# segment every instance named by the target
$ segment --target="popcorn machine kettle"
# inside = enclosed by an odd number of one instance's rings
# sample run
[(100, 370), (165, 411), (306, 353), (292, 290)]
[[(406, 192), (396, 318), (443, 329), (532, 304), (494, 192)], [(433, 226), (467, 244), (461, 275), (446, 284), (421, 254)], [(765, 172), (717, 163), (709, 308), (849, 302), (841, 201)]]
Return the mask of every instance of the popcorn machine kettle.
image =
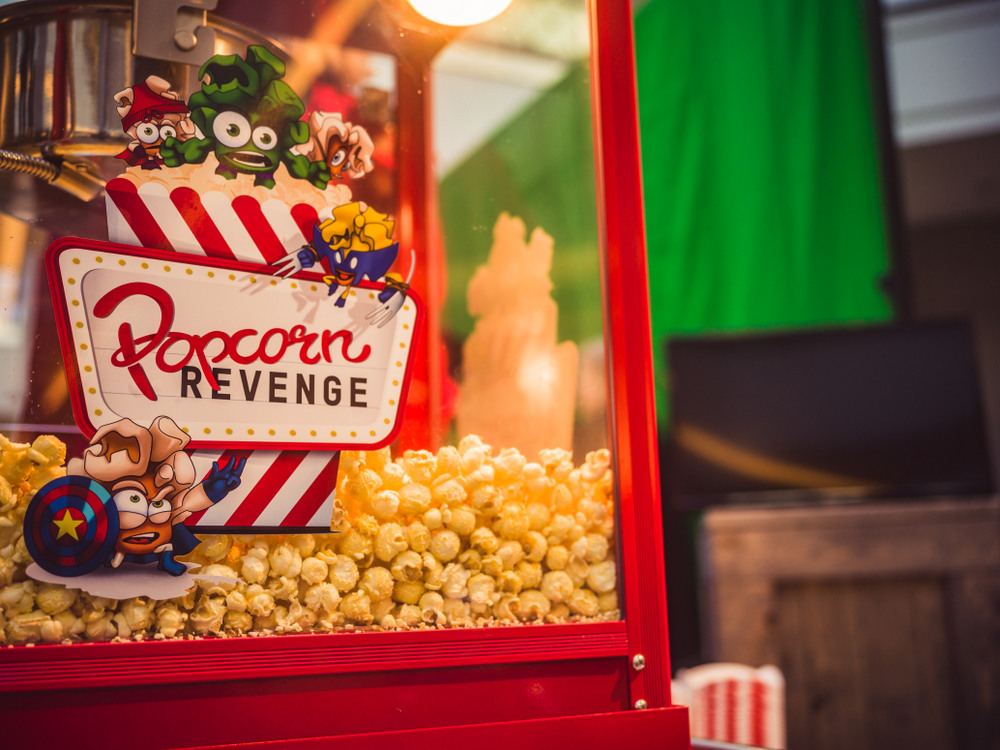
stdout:
[[(443, 739), (533, 737), (538, 741), (688, 747), (687, 715), (670, 697), (630, 8), (601, 0), (515, 0), (491, 22), (464, 26), (407, 0), (292, 0), (279, 6), (221, 0), (50, 3), (31, 0), (0, 8), (4, 56), (0, 113), (0, 219), (4, 232), (3, 340), (10, 369), (0, 410), (0, 687), (15, 736), (25, 747), (42, 746), (56, 713), (81, 747), (106, 745), (109, 737), (143, 737), (143, 746), (164, 748), (337, 743), (376, 747), (397, 739), (425, 746)], [(150, 725), (149, 717), (169, 705), (172, 719)]]

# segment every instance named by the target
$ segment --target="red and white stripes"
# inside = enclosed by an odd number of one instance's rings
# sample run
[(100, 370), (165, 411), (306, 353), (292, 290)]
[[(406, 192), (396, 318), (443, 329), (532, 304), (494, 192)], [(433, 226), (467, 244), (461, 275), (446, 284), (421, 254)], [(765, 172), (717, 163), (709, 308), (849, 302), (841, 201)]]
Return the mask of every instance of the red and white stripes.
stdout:
[(249, 195), (231, 197), (216, 190), (201, 194), (186, 185), (169, 189), (161, 183), (150, 182), (137, 187), (131, 181), (115, 177), (106, 186), (109, 239), (113, 242), (221, 258), (263, 263), (271, 263), (309, 242), (318, 214), (314, 207), (301, 203), (290, 205), (274, 199), (261, 202)]
[(781, 749), (785, 747), (785, 681), (778, 667), (769, 665), (756, 669), (745, 665), (715, 662), (680, 671), (672, 683), (673, 701), (688, 706), (692, 737), (761, 747)]
[(289, 530), (294, 529), (329, 530), (333, 511), (339, 452), (319, 451), (222, 451), (199, 450), (191, 454), (199, 477), (207, 476), (215, 460), (223, 467), (231, 457), (248, 457), (239, 486), (217, 504), (190, 517), (186, 522), (189, 527), (195, 529), (226, 527), (230, 529), (262, 530), (269, 529)]
[[(262, 203), (252, 196), (231, 197), (215, 190), (201, 194), (185, 185), (168, 189), (163, 183), (149, 182), (137, 187), (128, 179), (114, 178), (106, 186), (109, 240), (117, 243), (218, 258), (270, 264), (307, 243), (317, 222), (318, 210), (307, 204), (290, 205), (272, 198)], [(217, 529), (256, 531), (330, 530), (340, 452), (259, 450), (239, 452), (195, 449), (190, 453), (201, 478), (208, 474), (214, 460), (224, 465), (232, 455), (248, 457), (239, 487), (214, 506), (189, 518), (186, 525), (196, 530)]]

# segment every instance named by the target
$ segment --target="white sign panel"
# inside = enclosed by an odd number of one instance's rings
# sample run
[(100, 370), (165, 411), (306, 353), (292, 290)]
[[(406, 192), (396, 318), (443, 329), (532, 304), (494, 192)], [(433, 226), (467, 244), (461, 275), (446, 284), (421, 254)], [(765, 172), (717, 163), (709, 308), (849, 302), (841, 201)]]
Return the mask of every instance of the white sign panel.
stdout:
[(286, 281), (272, 276), (269, 266), (184, 256), (83, 240), (64, 240), (50, 248), (48, 262), (49, 281), (62, 311), (60, 336), (74, 387), (74, 406), (80, 426), (91, 431), (124, 417), (145, 425), (161, 414), (171, 416), (191, 437), (193, 446), (341, 449), (379, 447), (390, 442), (398, 431), (413, 353), (414, 337), (421, 318), (419, 299), (409, 294), (385, 326), (372, 325), (365, 317), (384, 306), (377, 297), (384, 285), (355, 286), (345, 306), (337, 308), (321, 276), (307, 273)]

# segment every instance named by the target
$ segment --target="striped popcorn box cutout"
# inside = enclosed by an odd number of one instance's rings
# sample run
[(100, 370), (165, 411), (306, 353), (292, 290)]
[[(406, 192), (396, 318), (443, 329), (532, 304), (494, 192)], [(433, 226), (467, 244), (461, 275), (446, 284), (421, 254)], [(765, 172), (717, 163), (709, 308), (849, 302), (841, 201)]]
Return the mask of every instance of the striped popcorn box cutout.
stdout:
[[(154, 180), (136, 186), (131, 180), (119, 177), (108, 181), (106, 207), (110, 242), (220, 259), (270, 264), (307, 244), (320, 214), (314, 206), (303, 202), (290, 204), (272, 197), (261, 201), (251, 195), (230, 196), (218, 190), (198, 191), (187, 185), (170, 186)], [(339, 451), (273, 450), (227, 451), (198, 449), (188, 450), (200, 477), (207, 475), (215, 460), (224, 466), (231, 456), (248, 457), (240, 486), (218, 504), (189, 518), (186, 524), (196, 532), (256, 533), (329, 532), (333, 515)], [(331, 189), (330, 201), (344, 197)]]
[(318, 219), (317, 209), (306, 203), (287, 204), (275, 198), (260, 202), (251, 195), (230, 196), (218, 191), (199, 193), (189, 186), (168, 187), (161, 183), (145, 183), (137, 187), (128, 179), (116, 178), (107, 183), (107, 210), (109, 238), (112, 242), (214, 257), (270, 264), (308, 243)]
[(781, 671), (773, 665), (755, 668), (746, 665), (729, 663), (710, 663), (679, 671), (672, 684), (675, 702), (688, 706), (692, 738), (696, 738), (782, 750), (786, 746), (785, 715), (785, 682)]

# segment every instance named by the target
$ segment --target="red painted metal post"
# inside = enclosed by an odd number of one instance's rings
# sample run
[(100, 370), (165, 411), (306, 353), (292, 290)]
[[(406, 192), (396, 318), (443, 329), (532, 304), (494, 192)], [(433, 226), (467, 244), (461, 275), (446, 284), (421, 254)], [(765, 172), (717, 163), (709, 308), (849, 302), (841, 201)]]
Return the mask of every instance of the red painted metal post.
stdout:
[(620, 0), (594, 0), (591, 11), (593, 53), (591, 60), (600, 226), (604, 251), (606, 340), (612, 420), (611, 429), (619, 495), (621, 563), (630, 652), (644, 656), (645, 669), (632, 671), (632, 701), (644, 700), (650, 708), (670, 705), (670, 676), (662, 537), (647, 271), (631, 5)]

